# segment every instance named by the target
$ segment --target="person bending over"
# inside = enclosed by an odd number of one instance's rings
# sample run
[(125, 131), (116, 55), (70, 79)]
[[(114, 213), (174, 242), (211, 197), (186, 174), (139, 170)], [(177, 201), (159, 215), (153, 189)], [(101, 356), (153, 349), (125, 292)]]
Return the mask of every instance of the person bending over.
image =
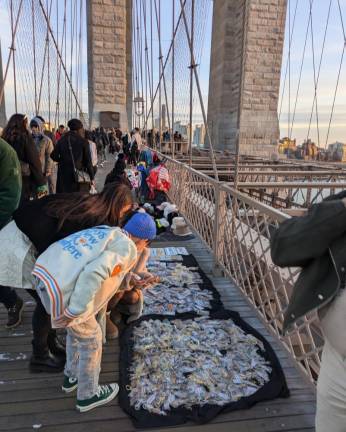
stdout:
[(36, 289), (47, 311), (51, 316), (53, 327), (67, 328), (66, 352), (67, 356), (62, 390), (68, 394), (77, 388), (77, 410), (84, 412), (111, 401), (119, 391), (117, 383), (98, 385), (102, 352), (102, 330), (94, 315), (103, 310), (114, 293), (127, 286), (121, 283), (126, 275), (136, 263), (137, 256), (156, 235), (156, 226), (150, 215), (137, 213), (128, 221), (123, 230), (106, 226), (100, 226), (82, 231), (67, 237), (53, 244), (37, 259), (33, 272), (37, 280)]

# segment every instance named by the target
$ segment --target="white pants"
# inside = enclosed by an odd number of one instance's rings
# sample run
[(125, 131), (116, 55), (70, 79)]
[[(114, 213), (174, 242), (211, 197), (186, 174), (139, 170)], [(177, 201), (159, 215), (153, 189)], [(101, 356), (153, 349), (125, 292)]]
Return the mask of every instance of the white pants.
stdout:
[(317, 403), (316, 426), (316, 432), (346, 432), (346, 359), (341, 356), (330, 344), (327, 339), (322, 354), (322, 364), (317, 386)]

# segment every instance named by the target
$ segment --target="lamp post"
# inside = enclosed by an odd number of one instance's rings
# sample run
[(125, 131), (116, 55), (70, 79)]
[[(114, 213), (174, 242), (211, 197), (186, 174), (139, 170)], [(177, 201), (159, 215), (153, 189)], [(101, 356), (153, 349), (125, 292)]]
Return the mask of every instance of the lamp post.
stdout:
[(142, 96), (141, 97), (138, 91), (136, 98), (135, 96), (134, 101), (133, 99), (135, 109), (135, 113), (139, 120), (139, 127), (141, 127), (140, 120), (144, 113), (144, 100)]

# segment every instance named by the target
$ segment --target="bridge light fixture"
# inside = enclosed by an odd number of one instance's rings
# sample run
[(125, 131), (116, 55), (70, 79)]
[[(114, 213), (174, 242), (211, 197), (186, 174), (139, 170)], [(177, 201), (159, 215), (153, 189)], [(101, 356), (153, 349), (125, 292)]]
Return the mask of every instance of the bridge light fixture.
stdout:
[(138, 91), (137, 96), (138, 97), (135, 97), (133, 101), (135, 106), (135, 114), (139, 117), (141, 117), (143, 115), (144, 111), (144, 100), (142, 96), (141, 97)]

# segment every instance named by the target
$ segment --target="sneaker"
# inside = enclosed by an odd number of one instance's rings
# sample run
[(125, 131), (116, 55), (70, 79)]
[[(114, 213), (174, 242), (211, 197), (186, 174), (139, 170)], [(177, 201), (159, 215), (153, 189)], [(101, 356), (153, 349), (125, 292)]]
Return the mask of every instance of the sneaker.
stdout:
[(64, 379), (62, 387), (62, 389), (65, 393), (69, 393), (75, 390), (78, 386), (78, 382), (77, 378), (68, 377), (65, 375), (64, 374)]
[(88, 399), (82, 400), (77, 399), (77, 403), (76, 407), (78, 411), (83, 412), (89, 411), (94, 408), (105, 404), (109, 402), (114, 399), (117, 395), (119, 391), (119, 387), (117, 383), (114, 383), (106, 385), (99, 385), (97, 393), (92, 397)]
[(8, 309), (8, 319), (7, 323), (5, 327), (9, 329), (18, 326), (21, 322), (21, 320), (22, 312), (24, 308), (24, 304), (23, 300), (19, 297), (18, 296), (15, 305)]

